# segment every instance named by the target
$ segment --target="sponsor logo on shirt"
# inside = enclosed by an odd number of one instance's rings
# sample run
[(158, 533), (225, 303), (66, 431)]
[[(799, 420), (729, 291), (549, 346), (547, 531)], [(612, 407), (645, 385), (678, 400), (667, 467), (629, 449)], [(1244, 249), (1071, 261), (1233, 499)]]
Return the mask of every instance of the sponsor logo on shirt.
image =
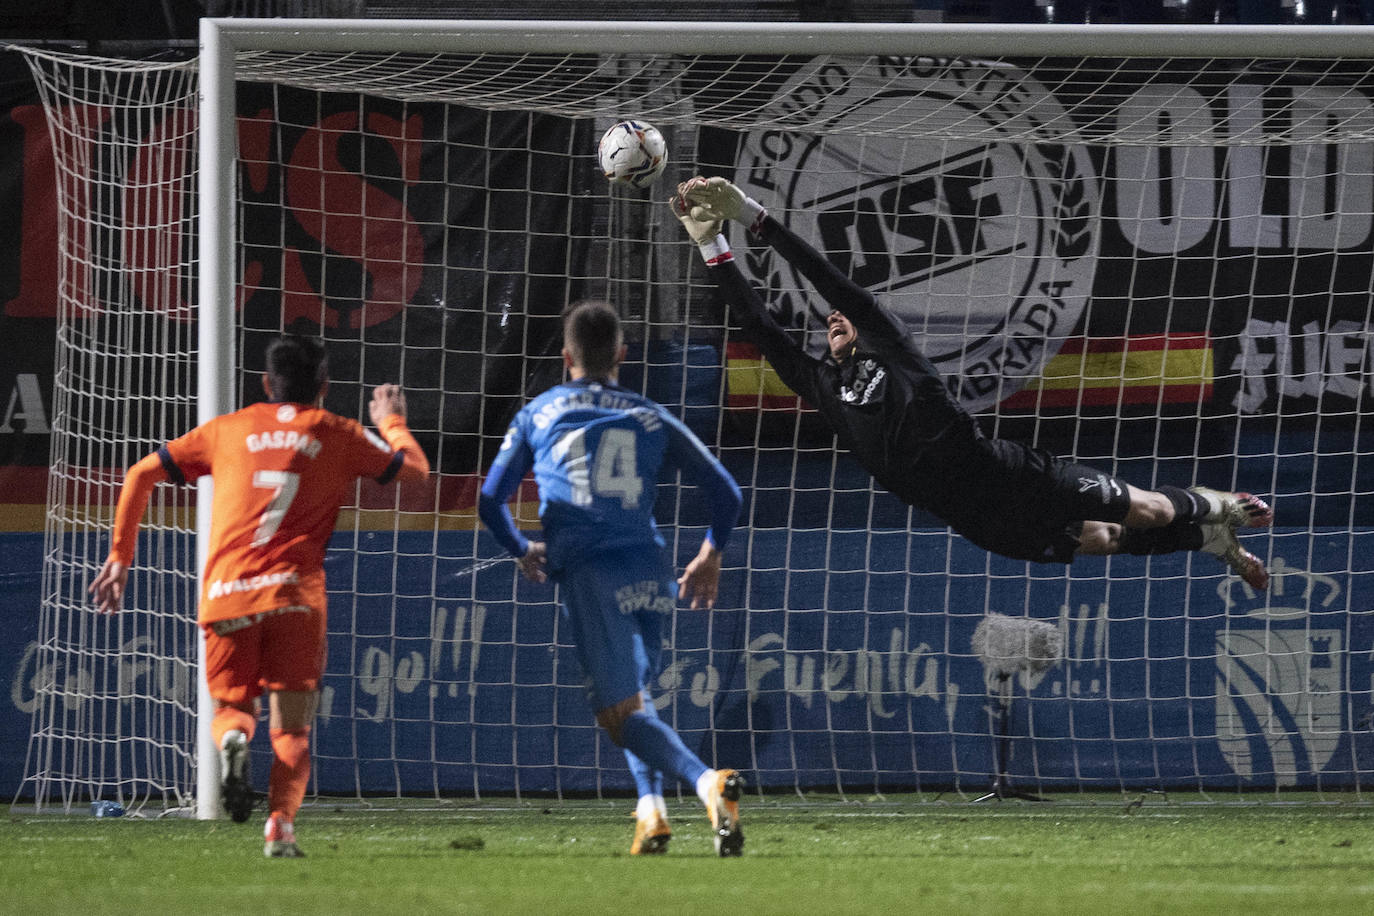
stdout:
[(1093, 490), (1098, 490), (1104, 505), (1110, 503), (1112, 497), (1121, 493), (1120, 485), (1114, 480), (1103, 474), (1099, 474), (1094, 477), (1078, 477), (1078, 492), (1087, 493)]
[(674, 597), (669, 594), (662, 594), (659, 581), (654, 580), (644, 580), (633, 584), (624, 586), (616, 590), (616, 598), (621, 614), (629, 614), (643, 610), (647, 610), (665, 614), (671, 613), (674, 608)]
[(842, 402), (861, 406), (869, 404), (881, 390), (886, 377), (886, 370), (872, 358), (865, 358), (858, 363), (852, 382), (841, 386), (840, 395)]
[(207, 599), (213, 600), (233, 594), (250, 592), (290, 584), (296, 584), (300, 581), (299, 576), (295, 571), (266, 574), (229, 581), (215, 580), (210, 583), (207, 590)]

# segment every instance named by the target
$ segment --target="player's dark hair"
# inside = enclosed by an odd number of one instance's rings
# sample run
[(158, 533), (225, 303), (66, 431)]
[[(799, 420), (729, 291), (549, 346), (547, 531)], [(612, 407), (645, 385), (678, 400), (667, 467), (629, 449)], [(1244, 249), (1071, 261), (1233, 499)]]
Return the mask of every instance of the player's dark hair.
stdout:
[(315, 401), (328, 379), (328, 362), (326, 350), (319, 340), (289, 334), (274, 342), (268, 349), (266, 356), (266, 373), (272, 401), (310, 404)]
[(563, 315), (563, 327), (564, 345), (570, 352), (573, 362), (591, 378), (608, 378), (616, 368), (623, 339), (619, 318), (615, 309), (609, 302), (588, 299), (576, 301), (565, 308)]

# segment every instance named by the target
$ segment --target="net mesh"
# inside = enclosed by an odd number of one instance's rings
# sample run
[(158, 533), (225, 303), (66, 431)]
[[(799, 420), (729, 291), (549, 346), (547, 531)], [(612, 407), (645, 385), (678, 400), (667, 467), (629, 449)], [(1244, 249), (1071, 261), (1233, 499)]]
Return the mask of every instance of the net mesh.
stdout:
[[(792, 55), (246, 53), (238, 54), (236, 400), (254, 398), (264, 343), (284, 330), (321, 334), (331, 349), (331, 409), (361, 417), (371, 385), (398, 380), (408, 391), (411, 424), (437, 471), (428, 487), (360, 488), (328, 552), (331, 657), (315, 737), (315, 790), (325, 795), (579, 794), (629, 791), (621, 755), (596, 732), (551, 590), (523, 583), (474, 520), (475, 488), (517, 405), (558, 377), (556, 317), (564, 302), (588, 295), (614, 300), (627, 318), (632, 353), (621, 381), (665, 403), (714, 446), (748, 492), (747, 514), (727, 554), (719, 611), (674, 614), (655, 705), (707, 762), (742, 768), (762, 788), (982, 792), (997, 769), (1035, 789), (1186, 787), (1218, 792), (1361, 787), (1368, 771), (1368, 720), (1370, 437), (1365, 420), (1374, 208), (1370, 61), (1165, 58), (993, 60)], [(110, 620), (90, 614), (83, 590), (109, 549), (106, 531), (121, 469), (195, 423), (195, 68), (30, 54), (52, 124), (63, 220), (62, 301), (40, 670), (52, 673), (39, 691), (26, 788), (46, 805), (105, 795), (178, 804), (194, 786), (194, 571), (189, 492), (160, 487), (140, 547), (128, 611)], [(677, 179), (725, 173), (897, 310), (989, 434), (1028, 440), (1148, 487), (1166, 483), (1250, 489), (1276, 501), (1280, 527), (1244, 539), (1275, 574), (1267, 594), (1248, 589), (1206, 554), (1080, 561), (1067, 570), (992, 557), (876, 487), (729, 326), (702, 267), (661, 201)], [(668, 174), (652, 192), (607, 188), (594, 166), (595, 139), (615, 119), (632, 115), (660, 126), (672, 150)], [(1063, 658), (1004, 694), (972, 640), (979, 623), (1004, 615), (1054, 624)], [(787, 265), (731, 229), (743, 270), (816, 353), (825, 306)], [(659, 517), (679, 557), (697, 545), (706, 521), (697, 500), (668, 483), (660, 487)], [(536, 526), (534, 494), (522, 490), (516, 518)]]
[(194, 129), (195, 69), (185, 66), (150, 69), (116, 62), (101, 66), (48, 64), (62, 77), (39, 80), (53, 144), (60, 218), (59, 301), (52, 455), (45, 531), (44, 598), (34, 670), (36, 699), (27, 773), (35, 799), (65, 808), (90, 798), (132, 797), (181, 806), (194, 785), (196, 645), (194, 546), (188, 527), (193, 500), (187, 491), (161, 487), (151, 502), (138, 552), (159, 574), (133, 577), (127, 601), (139, 611), (105, 619), (91, 612), (85, 590), (108, 551), (108, 530), (123, 469), (195, 420), (195, 341), (191, 291), (195, 275), (195, 250), (187, 231), (195, 212)]

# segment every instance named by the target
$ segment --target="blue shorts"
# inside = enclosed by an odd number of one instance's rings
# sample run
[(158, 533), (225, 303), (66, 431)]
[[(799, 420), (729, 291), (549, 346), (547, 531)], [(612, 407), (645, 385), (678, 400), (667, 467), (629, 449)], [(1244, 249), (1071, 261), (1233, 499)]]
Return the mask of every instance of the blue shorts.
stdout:
[(612, 551), (571, 564), (558, 575), (563, 614), (571, 629), (572, 640), (587, 680), (589, 699), (595, 712), (606, 708), (642, 691), (658, 668), (661, 652), (661, 635), (665, 618), (675, 609), (678, 588), (659, 548), (648, 544), (642, 548)]

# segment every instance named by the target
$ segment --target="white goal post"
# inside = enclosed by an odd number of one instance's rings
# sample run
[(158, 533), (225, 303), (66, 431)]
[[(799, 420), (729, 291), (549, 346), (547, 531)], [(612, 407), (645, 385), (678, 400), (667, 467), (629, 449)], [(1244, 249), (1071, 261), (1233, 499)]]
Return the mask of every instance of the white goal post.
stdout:
[[(148, 121), (105, 119), (69, 149), (58, 138), (87, 109), (181, 112), (198, 93), (195, 119), (151, 184), (195, 190), (152, 241), (185, 232), (199, 243), (186, 260), (153, 265), (197, 286), (195, 340), (176, 343), (176, 363), (194, 366), (197, 421), (237, 408), (267, 334), (312, 328), (340, 351), (337, 412), (360, 411), (364, 386), (398, 378), (413, 393), (418, 433), (439, 470), (431, 493), (366, 492), (330, 547), (331, 666), (315, 787), (322, 795), (619, 794), (627, 788), (619, 756), (593, 729), (551, 595), (517, 582), (465, 502), (514, 404), (549, 380), (549, 299), (580, 294), (611, 297), (635, 329), (634, 384), (679, 410), (713, 443), (751, 496), (714, 615), (675, 614), (667, 668), (654, 687), (660, 709), (708, 761), (742, 768), (761, 789), (903, 789), (980, 795), (1001, 766), (1036, 789), (1362, 789), (1370, 780), (1374, 570), (1374, 438), (1361, 407), (1372, 396), (1370, 291), (1374, 282), (1374, 28), (966, 25), (203, 19), (198, 68), (31, 55), (65, 164), (64, 327), (90, 324), (90, 298), (112, 301), (111, 316), (148, 308), (144, 286), (91, 280), (82, 228), (140, 220), (118, 167), (82, 177), (81, 151), (147, 140)], [(1257, 595), (1204, 555), (1111, 559), (1062, 569), (991, 558), (875, 487), (735, 337), (663, 202), (674, 182), (701, 171), (728, 174), (897, 309), (989, 433), (1031, 440), (1147, 486), (1168, 483), (1251, 489), (1276, 499), (1279, 526), (1246, 542), (1272, 564), (1274, 587)], [(119, 638), (90, 647), (79, 592), (103, 557), (106, 513), (69, 510), (99, 500), (76, 484), (50, 499), (42, 652), (100, 671), (71, 723), (71, 680), (39, 686), (25, 789), (41, 807), (110, 793), (217, 814), (216, 762), (203, 695), (194, 753), (182, 727), (150, 740), (136, 730), (184, 711), (128, 715)], [(994, 748), (1000, 691), (971, 642), (978, 623), (1004, 615), (1050, 621), (1063, 639), (1058, 664), (1024, 671), (1010, 697), (1009, 761)], [(609, 189), (594, 171), (595, 134), (621, 116), (650, 120), (670, 138), (669, 172), (650, 193)], [(744, 270), (803, 334), (824, 307), (786, 267), (730, 230)], [(61, 426), (63, 467), (75, 441), (171, 438), (185, 411), (158, 424), (100, 416)], [(664, 531), (701, 527), (690, 496), (662, 490)], [(195, 617), (190, 588), (148, 599), (172, 622)], [(104, 382), (69, 387), (55, 407), (122, 395)], [(72, 362), (72, 377), (93, 376), (124, 330)], [(145, 756), (182, 758), (165, 780), (129, 774)], [(134, 577), (173, 574), (142, 547)], [(168, 380), (165, 397), (190, 398), (185, 373)], [(184, 514), (167, 525), (169, 546), (187, 534)], [(108, 74), (143, 72), (150, 83), (128, 87)]]

